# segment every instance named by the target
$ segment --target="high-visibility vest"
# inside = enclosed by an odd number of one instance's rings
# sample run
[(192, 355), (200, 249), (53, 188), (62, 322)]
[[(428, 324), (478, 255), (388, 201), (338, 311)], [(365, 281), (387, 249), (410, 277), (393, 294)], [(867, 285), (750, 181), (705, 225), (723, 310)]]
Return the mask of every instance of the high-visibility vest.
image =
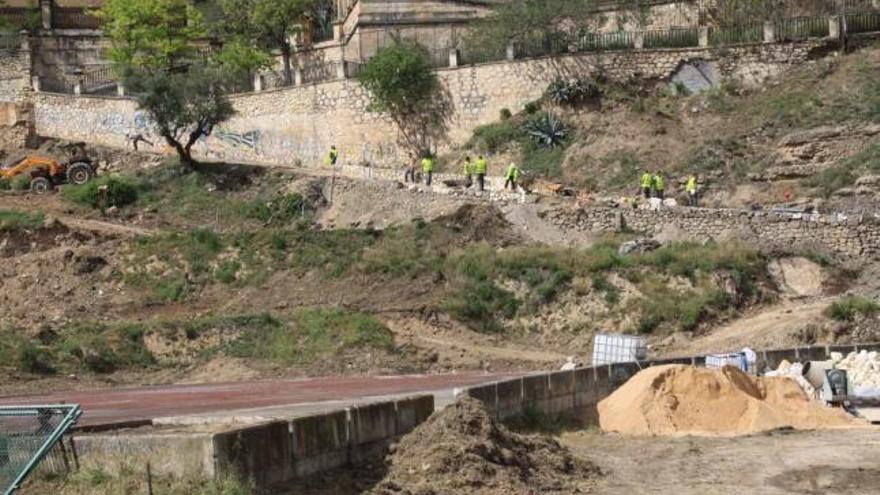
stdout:
[(432, 158), (424, 158), (422, 161), (422, 168), (424, 173), (428, 173), (433, 171), (433, 169), (434, 163)]
[(649, 173), (644, 173), (641, 179), (641, 187), (644, 188), (650, 188), (652, 185), (653, 179), (651, 174)]
[(485, 159), (483, 158), (479, 158), (476, 162), (475, 166), (475, 170), (476, 174), (480, 174), (485, 175), (487, 172), (487, 163)]
[(325, 161), (326, 164), (330, 165), (335, 163), (337, 159), (338, 155), (338, 150), (334, 149), (331, 149)]
[(665, 189), (665, 181), (663, 177), (659, 174), (654, 176), (653, 181), (654, 179), (654, 187), (659, 191), (661, 191)]
[(686, 191), (689, 193), (695, 193), (697, 190), (697, 181), (695, 177), (691, 175), (688, 179), (686, 186)]
[(468, 161), (464, 161), (464, 175), (468, 176), (473, 174), (473, 166), (472, 162)]
[(515, 164), (511, 164), (509, 167), (506, 178), (509, 179), (516, 181), (518, 178), (519, 171)]

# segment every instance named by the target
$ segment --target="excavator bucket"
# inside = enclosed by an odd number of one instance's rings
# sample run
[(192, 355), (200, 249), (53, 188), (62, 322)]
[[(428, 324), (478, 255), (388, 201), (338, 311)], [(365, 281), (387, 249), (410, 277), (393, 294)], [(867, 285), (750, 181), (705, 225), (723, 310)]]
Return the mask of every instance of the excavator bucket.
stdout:
[(0, 407), (0, 493), (7, 495), (14, 493), (60, 440), (75, 424), (81, 414), (79, 405), (48, 405), (46, 406), (20, 406)]

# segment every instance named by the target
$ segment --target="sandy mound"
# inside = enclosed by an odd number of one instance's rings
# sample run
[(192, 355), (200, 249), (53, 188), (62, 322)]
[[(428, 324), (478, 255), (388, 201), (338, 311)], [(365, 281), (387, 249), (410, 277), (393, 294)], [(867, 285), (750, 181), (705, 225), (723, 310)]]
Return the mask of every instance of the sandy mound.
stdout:
[(642, 371), (598, 405), (602, 430), (633, 435), (663, 435), (680, 434), (715, 435), (746, 434), (786, 427), (809, 429), (850, 426), (856, 423), (845, 412), (809, 401), (796, 382), (787, 378), (756, 378), (733, 368), (714, 370), (676, 365), (652, 367)]
[(372, 489), (372, 495), (410, 495), (471, 494), (487, 495), (573, 493), (591, 484), (591, 479), (598, 475), (598, 470), (588, 462), (573, 457), (568, 450), (549, 438), (513, 433), (494, 421), (479, 402), (473, 399), (463, 398), (434, 415), (408, 435), (403, 438), (389, 458), (389, 470), (385, 478)]

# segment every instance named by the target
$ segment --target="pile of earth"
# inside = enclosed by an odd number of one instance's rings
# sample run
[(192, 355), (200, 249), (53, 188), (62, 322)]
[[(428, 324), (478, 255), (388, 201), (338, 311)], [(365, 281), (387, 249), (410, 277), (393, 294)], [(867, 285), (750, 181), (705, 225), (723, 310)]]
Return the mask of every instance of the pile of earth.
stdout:
[(511, 495), (524, 494), (577, 493), (588, 490), (599, 473), (598, 468), (586, 461), (575, 457), (555, 440), (537, 435), (525, 435), (513, 432), (494, 420), (479, 401), (469, 398), (463, 398), (434, 415), (401, 440), (388, 457), (388, 472), (370, 493), (374, 495), (433, 495), (446, 494)]
[(783, 428), (810, 429), (845, 427), (858, 424), (841, 409), (834, 409), (811, 401), (795, 381), (785, 377), (754, 377), (730, 366), (719, 370), (679, 365), (653, 367), (643, 370), (599, 404), (600, 427), (605, 431), (633, 435), (741, 435)]

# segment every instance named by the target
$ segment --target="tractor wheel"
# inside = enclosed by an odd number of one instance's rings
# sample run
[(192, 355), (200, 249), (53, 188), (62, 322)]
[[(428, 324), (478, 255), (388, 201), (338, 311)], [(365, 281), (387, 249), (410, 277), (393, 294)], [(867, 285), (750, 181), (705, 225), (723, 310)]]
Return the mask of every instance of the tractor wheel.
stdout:
[(31, 191), (37, 194), (44, 194), (48, 192), (52, 189), (52, 183), (48, 178), (44, 177), (37, 177), (31, 180), (30, 187)]
[(93, 169), (89, 164), (82, 162), (72, 163), (68, 168), (66, 174), (68, 183), (76, 185), (81, 185), (87, 182), (93, 178)]

